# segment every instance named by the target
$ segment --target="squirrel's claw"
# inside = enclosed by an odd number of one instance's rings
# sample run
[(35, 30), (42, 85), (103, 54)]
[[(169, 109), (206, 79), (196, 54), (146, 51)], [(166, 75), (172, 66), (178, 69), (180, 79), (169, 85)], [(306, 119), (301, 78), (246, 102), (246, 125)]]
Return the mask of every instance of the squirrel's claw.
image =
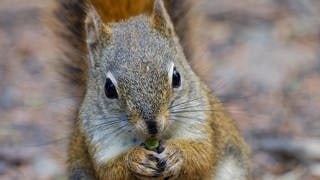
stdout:
[(153, 177), (153, 178), (160, 177), (163, 170), (160, 169), (158, 164), (159, 160), (156, 153), (152, 151), (150, 151), (142, 147), (135, 147), (134, 149), (129, 152), (126, 158), (126, 164), (129, 170), (136, 176), (140, 179), (143, 179)]
[(159, 154), (161, 160), (162, 159), (165, 163), (165, 167), (163, 173), (162, 172), (163, 177), (173, 179), (179, 176), (183, 163), (184, 159), (183, 155), (180, 149), (176, 145), (172, 144), (169, 144), (165, 145), (165, 148), (163, 152)]
[(136, 176), (140, 179), (151, 179), (149, 178), (156, 179), (173, 178), (178, 176), (180, 172), (183, 161), (183, 157), (181, 152), (178, 146), (170, 145), (165, 148), (163, 152), (159, 154), (155, 152), (146, 149), (142, 147), (136, 147), (128, 153), (126, 160), (127, 168)]

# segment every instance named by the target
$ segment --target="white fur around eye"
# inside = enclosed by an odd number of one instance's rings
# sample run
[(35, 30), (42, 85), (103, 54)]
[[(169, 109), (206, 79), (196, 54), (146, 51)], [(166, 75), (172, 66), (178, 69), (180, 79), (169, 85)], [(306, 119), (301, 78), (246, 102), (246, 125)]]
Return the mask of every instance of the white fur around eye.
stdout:
[(169, 67), (168, 75), (169, 81), (170, 87), (172, 83), (172, 77), (173, 79), (172, 75), (173, 77), (173, 71), (175, 66), (173, 62), (170, 63), (168, 69)]
[(114, 85), (118, 88), (118, 85), (116, 80), (112, 73), (109, 71), (108, 71), (106, 75), (106, 77), (110, 79)]
[[(173, 77), (173, 73), (176, 66), (175, 66), (173, 62), (171, 62), (168, 67), (168, 71), (169, 85), (172, 86)], [(181, 90), (182, 88), (183, 78), (181, 77), (181, 73), (180, 75), (180, 85), (179, 87), (175, 87), (174, 90)]]

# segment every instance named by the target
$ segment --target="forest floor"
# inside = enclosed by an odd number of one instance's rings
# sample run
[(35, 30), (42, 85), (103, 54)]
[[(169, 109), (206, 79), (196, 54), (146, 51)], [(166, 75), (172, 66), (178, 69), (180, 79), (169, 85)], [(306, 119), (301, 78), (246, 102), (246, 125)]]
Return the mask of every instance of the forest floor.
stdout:
[[(196, 70), (209, 85), (231, 113), (252, 151), (252, 172), (254, 179), (307, 179), (320, 179), (320, 48), (320, 0), (244, 0), (237, 4), (232, 0), (199, 0), (196, 8), (203, 16), (196, 26), (196, 53), (193, 61)], [(1, 0), (0, 5), (0, 159), (0, 179), (66, 179), (65, 172), (66, 152), (71, 121), (68, 116), (74, 108), (72, 99), (62, 92), (58, 78), (54, 75), (51, 62), (57, 57), (52, 37), (48, 35), (41, 20), (48, 11), (50, 1), (32, 0)]]

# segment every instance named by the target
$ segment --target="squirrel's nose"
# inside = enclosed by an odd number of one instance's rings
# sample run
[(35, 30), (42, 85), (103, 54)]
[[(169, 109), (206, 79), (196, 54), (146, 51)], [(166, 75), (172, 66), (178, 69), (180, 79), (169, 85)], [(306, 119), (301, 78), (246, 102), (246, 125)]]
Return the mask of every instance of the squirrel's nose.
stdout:
[(150, 135), (156, 135), (158, 132), (157, 126), (157, 122), (152, 120), (148, 120), (150, 121), (145, 121), (145, 122), (147, 126), (148, 131)]

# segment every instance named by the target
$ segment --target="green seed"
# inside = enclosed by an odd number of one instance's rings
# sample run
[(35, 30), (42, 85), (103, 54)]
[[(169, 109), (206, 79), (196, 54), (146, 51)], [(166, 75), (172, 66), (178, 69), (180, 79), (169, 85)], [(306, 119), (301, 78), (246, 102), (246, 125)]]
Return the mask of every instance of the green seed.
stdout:
[(147, 149), (152, 150), (156, 149), (159, 145), (159, 141), (157, 139), (153, 138), (149, 138), (145, 140), (144, 144), (146, 145)]

